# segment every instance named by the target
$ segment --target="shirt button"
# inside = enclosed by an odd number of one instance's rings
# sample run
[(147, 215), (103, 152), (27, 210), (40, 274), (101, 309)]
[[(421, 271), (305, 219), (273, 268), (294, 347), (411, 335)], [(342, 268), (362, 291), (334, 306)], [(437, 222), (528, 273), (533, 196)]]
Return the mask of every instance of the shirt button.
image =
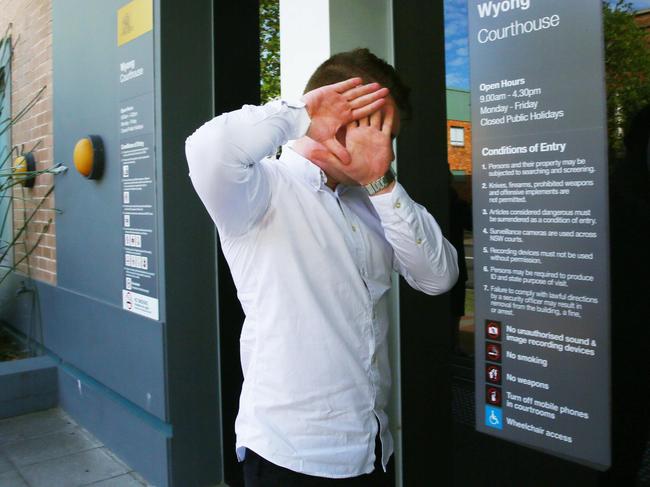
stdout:
[(356, 232), (356, 226), (354, 225), (351, 226), (353, 232)]
[(399, 199), (398, 198), (394, 204), (394, 208), (398, 208), (397, 209), (401, 208), (401, 203)]
[(416, 241), (416, 244), (419, 245), (422, 243), (422, 239), (420, 238), (419, 237)]

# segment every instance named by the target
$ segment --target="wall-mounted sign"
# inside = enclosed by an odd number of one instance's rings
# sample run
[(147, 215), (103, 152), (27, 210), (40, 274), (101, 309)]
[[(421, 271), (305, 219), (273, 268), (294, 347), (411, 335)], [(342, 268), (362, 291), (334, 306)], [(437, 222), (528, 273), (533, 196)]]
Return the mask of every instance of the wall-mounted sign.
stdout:
[(159, 316), (157, 263), (156, 195), (154, 130), (155, 126), (154, 107), (154, 43), (152, 25), (152, 0), (134, 0), (118, 11), (118, 62), (116, 79), (119, 84), (119, 148), (122, 184), (120, 198), (123, 208), (121, 226), (123, 237), (123, 279), (122, 300), (124, 309), (157, 320)]
[(117, 15), (117, 39), (118, 47), (153, 29), (153, 0), (132, 0), (118, 10)]
[(469, 16), (474, 178), (473, 183), (476, 310), (476, 427), (480, 431), (602, 469), (610, 465), (610, 383), (609, 330), (610, 326), (606, 122), (601, 0), (523, 0), (489, 1), (469, 0)]

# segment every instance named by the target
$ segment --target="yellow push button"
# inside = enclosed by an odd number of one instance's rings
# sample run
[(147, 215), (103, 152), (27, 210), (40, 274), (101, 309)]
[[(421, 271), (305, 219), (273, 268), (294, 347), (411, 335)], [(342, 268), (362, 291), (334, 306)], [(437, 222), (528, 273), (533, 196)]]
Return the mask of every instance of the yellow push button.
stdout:
[(34, 154), (32, 152), (28, 152), (19, 156), (14, 159), (13, 170), (13, 178), (21, 183), (24, 187), (33, 188), (35, 181), (35, 174), (27, 174), (36, 171)]
[(100, 179), (103, 173), (104, 165), (104, 149), (101, 137), (94, 135), (90, 135), (81, 139), (76, 143), (73, 154), (73, 159), (75, 167), (79, 173), (89, 179)]

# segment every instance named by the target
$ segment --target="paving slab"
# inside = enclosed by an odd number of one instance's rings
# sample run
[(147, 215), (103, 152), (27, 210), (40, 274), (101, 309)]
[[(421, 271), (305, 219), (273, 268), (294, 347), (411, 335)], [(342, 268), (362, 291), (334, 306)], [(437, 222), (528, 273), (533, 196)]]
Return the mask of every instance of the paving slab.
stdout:
[(137, 480), (129, 474), (125, 474), (113, 478), (94, 483), (83, 487), (142, 487), (148, 485)]
[(75, 423), (59, 408), (28, 414), (6, 419), (0, 420), (0, 446), (6, 446), (7, 444), (31, 438), (35, 438), (59, 431), (69, 430), (77, 427)]
[(124, 467), (126, 471), (132, 471), (132, 470), (127, 464), (108, 448), (105, 448), (104, 451), (118, 464)]
[(0, 487), (154, 487), (107, 448), (89, 432), (80, 426), (61, 409), (56, 409), (0, 420)]
[(74, 428), (48, 434), (40, 437), (23, 440), (7, 444), (0, 449), (16, 466), (24, 466), (35, 463), (103, 446), (101, 442), (86, 433), (79, 428)]
[(0, 474), (13, 470), (14, 468), (12, 464), (7, 457), (7, 456), (0, 452)]
[(79, 487), (103, 480), (111, 479), (127, 472), (128, 468), (114, 460), (104, 447), (84, 451), (18, 468), (23, 477), (27, 480), (30, 487)]
[(16, 470), (11, 471), (0, 474), (0, 486), (5, 487), (30, 487), (19, 474)]
[(137, 472), (133, 470), (128, 474), (130, 475), (143, 485), (147, 487), (155, 487), (154, 485), (147, 482), (145, 478), (141, 476), (138, 472)]

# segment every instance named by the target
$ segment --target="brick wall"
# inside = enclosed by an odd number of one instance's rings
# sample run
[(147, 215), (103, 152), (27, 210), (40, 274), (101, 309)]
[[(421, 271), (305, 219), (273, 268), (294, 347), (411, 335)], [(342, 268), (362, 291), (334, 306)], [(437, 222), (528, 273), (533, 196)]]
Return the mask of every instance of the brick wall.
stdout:
[[(447, 120), (447, 127), (448, 151), (448, 160), (451, 171), (461, 170), (468, 174), (472, 174), (472, 141), (471, 122), (452, 120)], [(451, 145), (451, 136), (450, 138), (451, 127), (463, 127), (465, 134), (465, 144), (463, 147)]]
[(647, 39), (650, 46), (650, 9), (641, 12), (636, 15), (636, 22), (641, 28), (645, 30)]
[[(11, 34), (14, 51), (11, 69), (12, 78), (11, 109), (13, 117), (26, 106), (42, 87), (46, 87), (39, 100), (23, 118), (12, 128), (12, 146), (25, 146), (25, 151), (29, 150), (38, 142), (38, 146), (34, 151), (37, 171), (53, 166), (52, 81), (52, 26), (51, 0), (0, 0), (0, 30), (4, 33), (7, 25), (12, 23)], [(53, 219), (38, 248), (29, 257), (30, 274), (33, 278), (56, 284), (56, 251), (54, 201), (53, 193), (46, 200), (28, 226), (25, 241), (28, 249), (33, 246), (47, 221)], [(14, 196), (25, 197), (25, 202), (14, 198), (14, 232), (22, 226), (25, 209), (34, 208), (54, 182), (54, 176), (50, 174), (38, 175), (33, 188), (21, 190), (20, 186), (14, 189)], [(25, 255), (23, 245), (17, 245), (14, 257), (17, 261)], [(25, 260), (18, 269), (23, 273), (28, 272)]]

